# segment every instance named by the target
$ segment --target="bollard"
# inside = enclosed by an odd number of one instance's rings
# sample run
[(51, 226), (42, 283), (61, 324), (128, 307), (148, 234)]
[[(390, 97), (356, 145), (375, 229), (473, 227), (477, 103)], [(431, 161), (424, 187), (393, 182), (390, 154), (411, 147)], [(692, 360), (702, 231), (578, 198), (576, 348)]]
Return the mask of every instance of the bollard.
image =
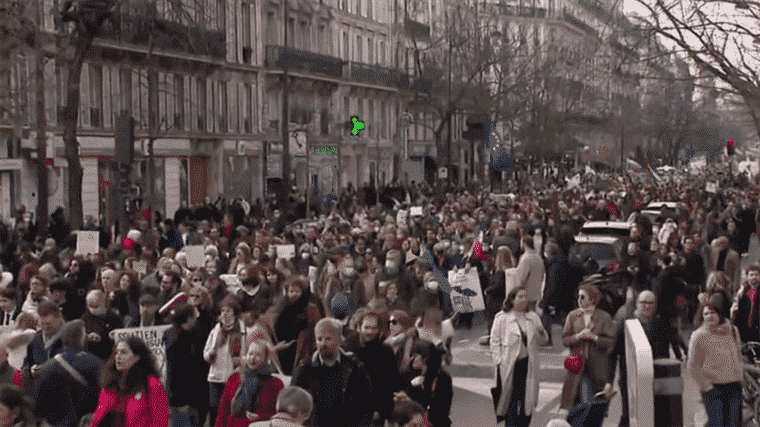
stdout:
[(681, 361), (670, 359), (657, 359), (653, 361), (654, 369), (653, 391), (654, 393), (654, 427), (666, 427), (683, 426), (683, 403), (682, 399), (683, 391), (683, 381), (681, 375)]

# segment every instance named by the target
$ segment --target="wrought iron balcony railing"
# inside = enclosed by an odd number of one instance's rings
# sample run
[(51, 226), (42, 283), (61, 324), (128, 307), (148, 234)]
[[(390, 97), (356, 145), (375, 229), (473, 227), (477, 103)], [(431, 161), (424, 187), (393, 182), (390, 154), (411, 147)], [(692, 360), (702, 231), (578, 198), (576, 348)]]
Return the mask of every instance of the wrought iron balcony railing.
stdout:
[(344, 63), (341, 59), (313, 52), (300, 50), (288, 47), (273, 45), (266, 45), (266, 60), (265, 65), (268, 67), (286, 68), (290, 70), (299, 70), (324, 74), (336, 78), (343, 78), (343, 67)]

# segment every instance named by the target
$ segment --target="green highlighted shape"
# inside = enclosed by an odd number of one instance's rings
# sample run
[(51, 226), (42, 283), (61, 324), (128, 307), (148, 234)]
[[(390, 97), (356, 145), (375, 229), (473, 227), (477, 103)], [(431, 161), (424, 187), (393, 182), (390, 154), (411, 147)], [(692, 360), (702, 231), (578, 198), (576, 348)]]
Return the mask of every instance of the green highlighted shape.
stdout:
[(351, 120), (353, 124), (352, 135), (357, 136), (359, 132), (359, 130), (364, 129), (365, 125), (364, 122), (358, 121), (358, 117), (352, 117)]

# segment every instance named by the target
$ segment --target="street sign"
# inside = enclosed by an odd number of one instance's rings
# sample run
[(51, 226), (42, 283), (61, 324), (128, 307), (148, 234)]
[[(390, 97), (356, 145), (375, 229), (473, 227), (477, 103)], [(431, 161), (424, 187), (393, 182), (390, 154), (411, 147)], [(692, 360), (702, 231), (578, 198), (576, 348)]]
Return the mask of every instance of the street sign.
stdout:
[(445, 167), (440, 167), (438, 171), (439, 173), (439, 179), (446, 179), (448, 175), (447, 172), (447, 168)]
[(289, 142), (290, 154), (300, 156), (305, 156), (307, 151), (307, 147), (306, 130), (296, 130), (290, 132)]

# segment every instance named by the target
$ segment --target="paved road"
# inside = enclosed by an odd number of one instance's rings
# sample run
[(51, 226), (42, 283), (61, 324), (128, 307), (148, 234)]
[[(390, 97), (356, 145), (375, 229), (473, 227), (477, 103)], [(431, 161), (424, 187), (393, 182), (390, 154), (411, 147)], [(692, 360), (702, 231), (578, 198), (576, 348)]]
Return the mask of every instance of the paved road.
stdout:
[[(451, 416), (454, 427), (484, 427), (497, 425), (494, 413), (490, 390), (495, 384), (495, 370), (491, 363), (488, 347), (479, 345), (479, 338), (486, 334), (486, 325), (481, 314), (476, 314), (471, 330), (457, 330), (452, 345), (452, 364), (448, 368), (453, 380), (454, 393)], [(530, 427), (545, 427), (548, 421), (557, 417), (562, 386), (565, 376), (563, 362), (567, 355), (561, 343), (555, 343), (554, 348), (540, 348), (541, 368), (539, 375), (540, 386), (538, 407), (532, 419)], [(688, 375), (683, 375), (684, 427), (701, 427), (706, 425), (707, 419), (696, 384)], [(621, 400), (616, 378), (614, 385), (618, 393), (612, 399), (604, 427), (616, 427), (620, 419), (621, 409)], [(742, 269), (760, 260), (760, 245), (753, 234), (748, 257), (742, 258)], [(555, 339), (561, 336), (555, 333)]]

